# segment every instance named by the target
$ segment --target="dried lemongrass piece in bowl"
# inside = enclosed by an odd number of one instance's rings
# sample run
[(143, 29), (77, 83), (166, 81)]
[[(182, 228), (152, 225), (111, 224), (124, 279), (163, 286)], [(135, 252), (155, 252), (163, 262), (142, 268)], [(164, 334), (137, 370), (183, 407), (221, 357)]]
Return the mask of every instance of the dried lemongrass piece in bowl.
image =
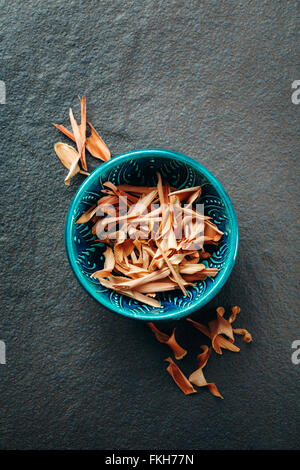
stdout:
[(207, 386), (211, 394), (220, 398), (223, 399), (223, 397), (220, 393), (215, 383), (208, 383), (204, 376), (203, 369), (207, 363), (209, 358), (211, 354), (211, 348), (205, 345), (202, 345), (201, 348), (204, 351), (197, 356), (198, 365), (198, 369), (193, 372), (189, 377), (189, 381), (196, 386), (201, 387)]
[(164, 361), (169, 362), (169, 366), (166, 369), (173, 379), (174, 381), (183, 392), (186, 396), (193, 393), (197, 393), (197, 389), (196, 391), (193, 386), (180, 369), (174, 361), (169, 357)]
[(133, 290), (132, 291), (124, 289), (118, 288), (115, 283), (109, 280), (103, 279), (99, 279), (99, 280), (102, 285), (107, 288), (112, 289), (119, 293), (132, 298), (155, 308), (159, 308), (161, 307), (161, 303), (157, 300), (140, 293), (140, 292)]
[[(250, 332), (247, 331), (249, 330), (237, 328), (233, 328), (233, 333), (240, 335), (244, 335), (243, 340), (248, 343), (252, 341), (252, 336)], [(239, 306), (234, 306), (231, 308), (231, 312), (232, 312), (228, 320), (231, 324), (232, 323), (236, 320), (237, 315), (239, 314), (241, 310)]]
[(86, 175), (89, 175), (89, 173), (85, 171), (80, 169), (79, 164), (79, 155), (77, 151), (71, 146), (61, 142), (59, 142), (54, 145), (54, 149), (62, 164), (70, 171), (65, 179), (65, 184), (68, 185), (70, 184), (70, 179), (74, 176), (79, 173)]
[(175, 336), (175, 328), (174, 328), (171, 336), (170, 337), (166, 334), (162, 332), (155, 326), (153, 322), (148, 322), (147, 324), (153, 332), (155, 336), (158, 341), (167, 345), (171, 348), (173, 352), (176, 359), (179, 360), (183, 358), (187, 353), (187, 351), (180, 346), (177, 342)]
[(151, 273), (137, 279), (129, 280), (124, 280), (124, 282), (120, 283), (119, 286), (125, 289), (135, 289), (151, 281), (157, 281), (157, 280), (166, 278), (170, 273), (170, 270), (167, 268), (162, 268), (164, 269), (158, 271), (154, 271)]
[(200, 196), (201, 194), (201, 186), (195, 186), (197, 187), (192, 187), (179, 190), (173, 191), (169, 193), (169, 196), (174, 196), (176, 195), (180, 202), (186, 201), (189, 204), (196, 201)]
[(207, 326), (195, 321), (188, 317), (186, 320), (192, 323), (194, 327), (200, 331), (205, 335), (210, 338), (210, 331), (208, 327)]
[(86, 96), (84, 96), (80, 99), (81, 105), (81, 122), (79, 126), (80, 135), (81, 135), (82, 144), (81, 159), (82, 167), (87, 171), (87, 167), (85, 154), (86, 136)]
[(183, 274), (183, 279), (188, 282), (198, 281), (202, 280), (206, 280), (208, 276), (215, 277), (218, 272), (218, 270), (210, 270), (206, 269), (204, 270), (194, 274)]
[(218, 242), (221, 238), (223, 234), (223, 232), (219, 230), (215, 224), (208, 220), (205, 220), (204, 223), (204, 236), (214, 242)]
[(76, 224), (85, 223), (92, 219), (97, 212), (99, 207), (94, 205), (90, 207), (85, 213), (80, 216), (80, 218), (76, 220)]

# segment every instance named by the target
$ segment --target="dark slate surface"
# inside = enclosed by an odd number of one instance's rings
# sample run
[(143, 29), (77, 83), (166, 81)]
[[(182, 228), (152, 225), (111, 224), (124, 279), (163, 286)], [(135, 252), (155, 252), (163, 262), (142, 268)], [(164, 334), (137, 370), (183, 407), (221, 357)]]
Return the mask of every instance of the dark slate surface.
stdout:
[[(299, 367), (291, 362), (291, 342), (300, 337), (298, 285), (296, 281), (299, 274), (299, 216), (297, 212), (299, 165), (299, 127), (300, 107), (291, 103), (291, 84), (300, 74), (296, 37), (297, 1), (198, 1), (110, 1), (60, 2), (0, 2), (0, 79), (6, 82), (7, 104), (0, 106), (1, 140), (2, 287), (3, 293), (0, 317), (0, 337), (7, 345), (7, 365), (0, 365), (0, 447), (6, 449), (183, 449), (290, 449), (299, 447)], [(199, 160), (221, 180), (231, 197), (239, 219), (240, 245), (238, 260), (230, 279), (220, 295), (201, 313), (210, 314), (217, 305), (241, 304), (242, 312), (235, 325), (248, 328), (254, 336), (254, 344), (248, 345), (238, 338), (241, 354), (213, 355), (205, 370), (207, 378), (217, 383), (226, 400), (220, 401), (201, 389), (197, 395), (185, 398), (166, 372), (163, 360), (169, 353), (167, 347), (158, 343), (143, 324), (114, 315), (95, 303), (76, 282), (67, 263), (63, 240), (64, 219), (71, 199), (82, 180), (79, 176), (68, 189), (63, 183), (65, 172), (52, 150), (54, 142), (61, 138), (50, 122), (67, 123), (67, 111), (70, 104), (78, 114), (78, 94), (87, 94), (89, 117), (115, 154), (144, 147), (164, 147), (185, 153)], [(178, 327), (178, 338), (191, 352), (181, 365), (186, 374), (195, 368), (195, 356), (204, 337), (183, 320)], [(89, 166), (94, 169), (99, 162), (90, 158)]]

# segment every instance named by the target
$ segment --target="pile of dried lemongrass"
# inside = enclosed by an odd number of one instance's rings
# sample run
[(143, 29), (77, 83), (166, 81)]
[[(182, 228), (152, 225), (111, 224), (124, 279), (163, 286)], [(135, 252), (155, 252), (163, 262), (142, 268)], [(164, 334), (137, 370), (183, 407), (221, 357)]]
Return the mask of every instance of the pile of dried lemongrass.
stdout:
[(198, 199), (201, 193), (201, 186), (178, 190), (162, 182), (161, 174), (157, 173), (157, 187), (147, 187), (124, 185), (116, 186), (110, 182), (106, 182), (102, 191), (105, 195), (93, 206), (78, 219), (76, 223), (86, 223), (91, 220), (94, 222), (92, 233), (97, 235), (99, 241), (108, 244), (104, 254), (105, 260), (103, 269), (95, 272), (91, 275), (98, 279), (102, 285), (151, 306), (158, 308), (162, 305), (156, 297), (159, 292), (180, 289), (184, 295), (188, 295), (186, 288), (193, 285), (194, 281), (204, 280), (209, 276), (215, 276), (219, 269), (206, 267), (201, 261), (208, 258), (211, 254), (203, 250), (203, 244), (217, 244), (223, 234), (209, 218), (197, 211), (193, 205)]
[[(94, 157), (103, 161), (108, 161), (111, 157), (110, 151), (100, 136), (94, 128), (91, 123), (86, 120), (86, 98), (85, 96), (81, 98), (81, 123), (78, 125), (74, 117), (72, 109), (69, 110), (69, 114), (72, 131), (70, 131), (60, 124), (52, 124), (69, 138), (76, 143), (77, 150), (73, 147), (67, 144), (60, 142), (55, 144), (54, 148), (57, 155), (63, 164), (69, 171), (67, 176), (65, 179), (65, 184), (69, 185), (72, 177), (79, 173), (86, 175), (88, 175), (85, 150), (87, 150)], [(88, 123), (91, 132), (90, 136), (86, 136), (86, 127)]]
[[(240, 307), (234, 306), (231, 310), (231, 314), (227, 321), (224, 317), (225, 310), (222, 306), (217, 309), (217, 314), (216, 318), (208, 323), (208, 325), (204, 325), (189, 318), (186, 319), (211, 340), (211, 347), (204, 345), (199, 346), (203, 352), (197, 355), (198, 368), (187, 378), (175, 362), (169, 356), (166, 360), (169, 364), (167, 370), (180, 389), (187, 395), (198, 392), (193, 385), (200, 387), (207, 387), (212, 395), (223, 398), (218, 389), (215, 383), (206, 381), (203, 370), (208, 361), (213, 349), (217, 354), (222, 354), (222, 349), (226, 349), (235, 352), (241, 351), (234, 343), (235, 339), (233, 334), (244, 335), (244, 341), (248, 343), (252, 341), (252, 335), (245, 329), (238, 329), (232, 328), (232, 324), (240, 312)], [(151, 321), (148, 325), (154, 333), (157, 340), (169, 346), (173, 353), (176, 360), (181, 360), (186, 356), (187, 351), (179, 345), (175, 337), (175, 327), (170, 337), (166, 334), (160, 331)]]

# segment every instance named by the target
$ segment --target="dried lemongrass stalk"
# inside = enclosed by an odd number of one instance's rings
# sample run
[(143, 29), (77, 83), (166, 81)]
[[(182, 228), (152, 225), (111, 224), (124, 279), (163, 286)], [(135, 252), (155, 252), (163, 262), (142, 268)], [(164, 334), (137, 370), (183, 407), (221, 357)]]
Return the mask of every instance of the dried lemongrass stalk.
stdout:
[(158, 341), (167, 345), (171, 348), (173, 352), (176, 359), (179, 360), (183, 358), (187, 353), (187, 351), (180, 346), (177, 342), (175, 336), (175, 328), (174, 328), (171, 336), (170, 337), (164, 333), (159, 330), (158, 329), (154, 324), (153, 322), (148, 322), (147, 324), (153, 332), (155, 336)]
[(81, 170), (78, 163), (79, 159), (79, 155), (77, 151), (71, 146), (61, 142), (59, 142), (54, 145), (54, 150), (64, 166), (70, 171), (65, 179), (65, 184), (68, 185), (70, 184), (70, 179), (74, 176), (79, 173), (86, 175), (89, 175), (89, 173), (83, 170)]
[(182, 372), (175, 362), (169, 357), (164, 361), (169, 362), (169, 366), (166, 369), (173, 379), (174, 381), (183, 392), (186, 396), (187, 395), (194, 393), (198, 393), (197, 392), (194, 388), (190, 382)]
[(201, 348), (204, 351), (197, 356), (198, 365), (198, 369), (192, 373), (189, 377), (189, 381), (193, 384), (199, 387), (207, 386), (209, 390), (213, 395), (223, 399), (223, 397), (220, 393), (215, 383), (208, 383), (204, 376), (203, 369), (207, 363), (208, 360), (211, 354), (211, 348), (208, 348), (206, 345), (202, 345)]

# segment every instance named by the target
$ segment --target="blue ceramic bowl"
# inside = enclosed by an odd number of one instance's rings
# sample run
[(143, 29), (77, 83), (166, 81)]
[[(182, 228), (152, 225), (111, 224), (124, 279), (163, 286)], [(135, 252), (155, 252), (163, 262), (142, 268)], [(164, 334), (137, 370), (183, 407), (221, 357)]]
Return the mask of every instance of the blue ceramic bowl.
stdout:
[[(67, 215), (65, 229), (65, 245), (70, 264), (78, 280), (91, 296), (107, 308), (119, 314), (132, 318), (149, 321), (156, 320), (174, 320), (188, 315), (204, 306), (218, 293), (228, 279), (236, 259), (238, 247), (238, 226), (236, 216), (229, 197), (220, 183), (210, 172), (199, 163), (191, 158), (173, 151), (158, 149), (145, 149), (130, 152), (114, 158), (107, 162), (100, 165), (82, 184), (73, 199)], [(101, 190), (105, 181), (110, 181), (116, 185), (125, 184), (155, 186), (157, 181), (156, 171), (161, 173), (164, 180), (168, 181), (171, 185), (179, 189), (201, 185), (202, 193), (199, 203), (204, 203), (205, 212), (224, 233), (223, 237), (209, 259), (204, 261), (207, 266), (220, 268), (219, 272), (215, 278), (208, 277), (206, 281), (198, 281), (195, 287), (188, 287), (189, 297), (183, 296), (180, 290), (158, 294), (162, 305), (159, 309), (146, 305), (101, 286), (98, 280), (90, 277), (93, 272), (103, 268), (104, 261), (103, 254), (106, 245), (95, 241), (96, 237), (91, 234), (91, 224), (75, 224), (78, 217), (97, 201), (101, 196)]]

